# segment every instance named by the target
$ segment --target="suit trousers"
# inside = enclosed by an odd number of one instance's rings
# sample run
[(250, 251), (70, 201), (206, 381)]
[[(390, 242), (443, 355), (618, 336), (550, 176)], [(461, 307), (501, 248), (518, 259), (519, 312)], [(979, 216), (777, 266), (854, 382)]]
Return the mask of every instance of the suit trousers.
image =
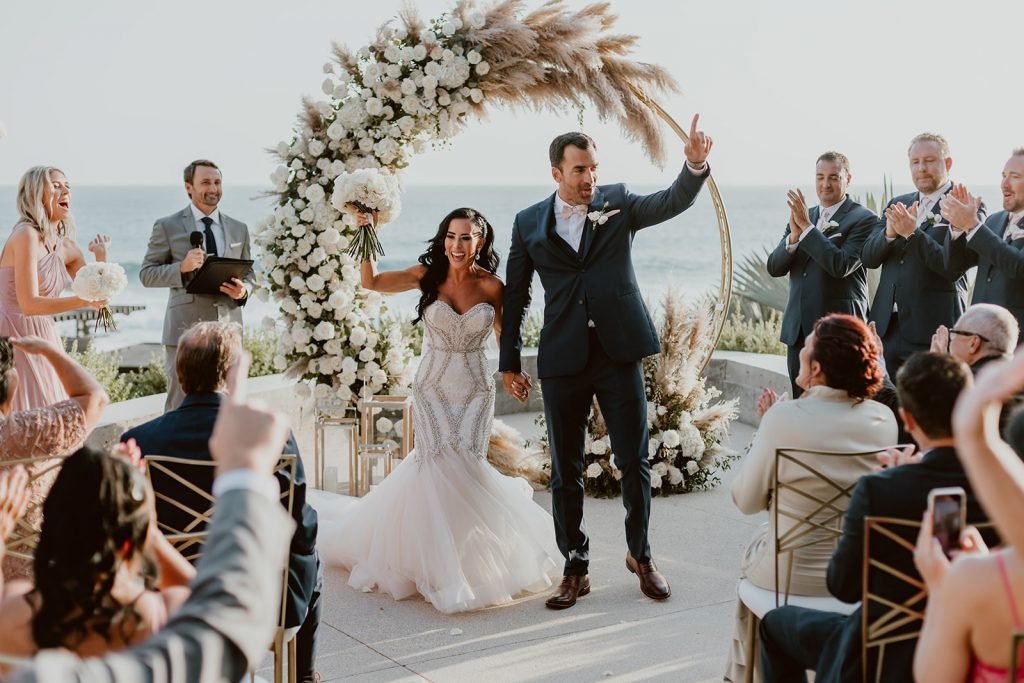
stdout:
[(553, 514), (557, 544), (565, 559), (564, 575), (583, 575), (587, 573), (589, 561), (589, 540), (583, 515), (586, 424), (595, 395), (608, 428), (615, 465), (621, 472), (620, 486), (626, 514), (625, 527), (628, 550), (637, 561), (647, 561), (651, 557), (648, 535), (651, 496), (648, 448), (647, 405), (641, 361), (619, 363), (610, 359), (593, 329), (588, 337), (588, 348), (579, 351), (588, 355), (583, 371), (574, 375), (542, 378), (542, 388), (552, 462), (551, 486)]
[(828, 647), (828, 641), (839, 635), (848, 616), (837, 613), (792, 606), (783, 606), (767, 612), (759, 625), (760, 643), (760, 659), (762, 680), (775, 683), (803, 683), (807, 682), (806, 671), (817, 670), (820, 658), (834, 658), (837, 654), (834, 647)]
[(883, 351), (887, 372), (895, 384), (897, 380), (897, 372), (902, 365), (914, 352), (929, 351), (930, 344), (916, 344), (904, 338), (900, 331), (899, 313), (893, 312), (885, 335), (882, 337)]
[(322, 603), (321, 596), (323, 576), (323, 565), (318, 561), (316, 586), (310, 600), (305, 618), (296, 636), (296, 674), (300, 683), (311, 683), (315, 680), (316, 647), (322, 612)]
[(166, 377), (167, 390), (164, 413), (178, 408), (185, 397), (180, 387), (176, 370), (176, 362), (177, 346), (164, 346), (165, 356), (165, 363), (164, 365)]
[(796, 379), (799, 374), (800, 363), (799, 359), (799, 355), (805, 344), (805, 335), (801, 332), (796, 343), (787, 347), (787, 365), (791, 386), (791, 397), (794, 399), (799, 398), (803, 391), (796, 383)]

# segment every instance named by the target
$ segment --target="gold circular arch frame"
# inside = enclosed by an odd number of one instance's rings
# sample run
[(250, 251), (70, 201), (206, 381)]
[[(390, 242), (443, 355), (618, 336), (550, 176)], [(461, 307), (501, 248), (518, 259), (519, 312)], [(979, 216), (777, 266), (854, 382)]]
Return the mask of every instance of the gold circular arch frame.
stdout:
[[(729, 312), (733, 275), (733, 264), (730, 229), (726, 210), (713, 176), (709, 175), (706, 182), (715, 210), (718, 226), (721, 255), (721, 269), (719, 289), (719, 298), (713, 309), (713, 339), (699, 365), (699, 372), (703, 373), (720, 338)], [(636, 87), (632, 87), (633, 91), (643, 103), (654, 111), (677, 135), (685, 144), (688, 140), (688, 136), (681, 126), (656, 102)]]

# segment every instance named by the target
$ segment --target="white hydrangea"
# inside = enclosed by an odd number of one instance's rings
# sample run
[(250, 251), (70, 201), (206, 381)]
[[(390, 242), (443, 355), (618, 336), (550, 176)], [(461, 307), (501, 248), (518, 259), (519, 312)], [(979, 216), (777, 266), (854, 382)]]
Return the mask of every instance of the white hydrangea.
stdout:
[(699, 430), (692, 423), (680, 428), (679, 432), (680, 438), (680, 448), (683, 456), (689, 459), (698, 459), (703, 456), (705, 449), (704, 441)]
[(668, 466), (668, 473), (669, 483), (673, 486), (678, 486), (684, 482), (684, 476), (681, 470), (673, 466)]
[(691, 476), (696, 474), (700, 470), (699, 463), (695, 460), (689, 460), (686, 464), (686, 470)]
[(661, 441), (669, 448), (675, 448), (679, 446), (681, 441), (679, 432), (675, 430), (664, 430), (660, 433)]
[(587, 466), (586, 472), (586, 476), (590, 478), (595, 478), (600, 477), (603, 472), (602, 466), (598, 462), (594, 462)]

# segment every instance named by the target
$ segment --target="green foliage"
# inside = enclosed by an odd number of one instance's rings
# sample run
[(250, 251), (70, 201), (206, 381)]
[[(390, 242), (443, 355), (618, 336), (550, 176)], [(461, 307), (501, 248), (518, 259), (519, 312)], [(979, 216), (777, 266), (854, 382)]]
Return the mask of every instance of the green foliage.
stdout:
[(381, 329), (386, 329), (392, 325), (397, 324), (400, 328), (403, 340), (411, 350), (414, 356), (421, 356), (424, 336), (424, 323), (413, 324), (413, 318), (407, 314), (395, 313), (388, 313), (383, 322)]
[[(276, 330), (267, 330), (259, 328), (250, 327), (245, 329), (243, 336), (243, 347), (250, 354), (251, 362), (249, 376), (256, 377), (274, 374), (277, 372), (272, 365), (278, 342), (278, 334)], [(161, 389), (157, 394), (167, 389)]]
[(533, 310), (528, 313), (522, 327), (523, 345), (525, 347), (534, 348), (539, 347), (541, 329), (543, 328), (543, 314), (541, 311)]
[(781, 329), (782, 315), (772, 309), (765, 318), (759, 320), (746, 317), (737, 307), (733, 305), (716, 348), (725, 351), (738, 351), (763, 354), (786, 355), (786, 346), (779, 340)]
[(770, 251), (770, 247), (764, 247), (759, 250), (746, 255), (735, 264), (733, 298), (738, 300), (742, 312), (746, 317), (754, 319), (768, 315), (769, 311), (784, 311), (788, 298), (789, 278), (777, 278), (770, 275), (767, 270), (766, 263)]
[(879, 199), (877, 201), (873, 192), (867, 192), (862, 200), (859, 196), (851, 195), (855, 202), (860, 203), (876, 214), (880, 214), (880, 212), (888, 203), (892, 199), (894, 195), (891, 177), (887, 174), (883, 175), (882, 191)]

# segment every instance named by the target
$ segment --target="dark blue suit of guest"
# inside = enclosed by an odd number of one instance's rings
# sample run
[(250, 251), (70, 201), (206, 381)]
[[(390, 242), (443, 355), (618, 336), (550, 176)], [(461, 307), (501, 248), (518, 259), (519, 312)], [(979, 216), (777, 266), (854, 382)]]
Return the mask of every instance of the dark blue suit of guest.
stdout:
[[(194, 390), (194, 377), (208, 377), (227, 370), (223, 359), (217, 364), (215, 344), (212, 367), (203, 368), (201, 359), (183, 376), (183, 365), (196, 358), (194, 350), (206, 341), (201, 333), (211, 331), (220, 335), (239, 327), (231, 323), (203, 322), (187, 331), (180, 340), (177, 355), (177, 370), (185, 396), (179, 407), (125, 432), (120, 440), (135, 439), (143, 455), (160, 455), (210, 462), (209, 442), (224, 395), (210, 390)], [(282, 453), (296, 455), (292, 513), (296, 527), (290, 543), (285, 623), (288, 628), (300, 627), (296, 637), (297, 672), (300, 681), (314, 680), (316, 641), (321, 612), (321, 576), (316, 544), (318, 519), (316, 512), (306, 501), (306, 480), (301, 458), (294, 437), (290, 434)], [(167, 476), (155, 471), (153, 475), (154, 489), (202, 512), (209, 507), (209, 502)], [(175, 506), (157, 499), (156, 504), (157, 519), (175, 528), (182, 528), (192, 517)], [(214, 469), (195, 468), (197, 479), (190, 482), (208, 492), (212, 492)], [(283, 493), (289, 486), (286, 474), (277, 475)], [(204, 389), (223, 383), (204, 379)], [(237, 343), (240, 351), (240, 337), (228, 337), (228, 343)]]
[[(861, 249), (877, 222), (877, 215), (847, 196), (846, 189), (850, 180), (849, 163), (846, 157), (836, 152), (826, 152), (816, 162), (816, 190), (821, 204), (808, 210), (803, 204), (803, 197), (791, 192), (800, 216), (791, 216), (781, 241), (768, 257), (766, 265), (769, 274), (774, 277), (789, 276), (789, 294), (779, 339), (788, 346), (787, 362), (794, 398), (799, 397), (803, 390), (794, 383), (799, 372), (799, 353), (818, 319), (830, 313), (843, 313), (866, 319), (868, 309), (867, 273), (861, 262)], [(795, 220), (798, 224), (796, 231), (791, 224)]]
[(1010, 225), (1010, 212), (1000, 211), (989, 217), (986, 221), (967, 237), (963, 236), (947, 240), (946, 248), (949, 260), (958, 267), (965, 269), (974, 266), (978, 267), (971, 303), (989, 303), (1001, 306), (1010, 311), (1020, 324), (1024, 321), (1024, 212), (1014, 223)]
[[(696, 172), (686, 167), (668, 189), (646, 196), (636, 195), (621, 184), (596, 187), (596, 161), (594, 141), (577, 133), (556, 138), (551, 150), (553, 174), (560, 187), (557, 193), (516, 214), (507, 265), (499, 364), (508, 390), (515, 395), (516, 382), (528, 381), (521, 373), (521, 324), (530, 301), (533, 273), (539, 274), (544, 291), (544, 321), (538, 352), (538, 373), (541, 380), (552, 460), (552, 506), (557, 542), (565, 558), (565, 577), (579, 577), (579, 595), (590, 591), (586, 577), (589, 560), (589, 540), (583, 516), (584, 482), (584, 441), (587, 420), (595, 394), (607, 425), (621, 480), (630, 570), (640, 575), (643, 593), (659, 599), (669, 596), (668, 586), (653, 567), (648, 539), (650, 480), (646, 399), (641, 360), (660, 351), (658, 333), (642, 299), (630, 255), (633, 240), (639, 230), (665, 221), (691, 207), (708, 173), (701, 155)], [(568, 607), (575, 602), (575, 590), (570, 599), (548, 607)], [(593, 211), (607, 214), (606, 222), (590, 218)]]

